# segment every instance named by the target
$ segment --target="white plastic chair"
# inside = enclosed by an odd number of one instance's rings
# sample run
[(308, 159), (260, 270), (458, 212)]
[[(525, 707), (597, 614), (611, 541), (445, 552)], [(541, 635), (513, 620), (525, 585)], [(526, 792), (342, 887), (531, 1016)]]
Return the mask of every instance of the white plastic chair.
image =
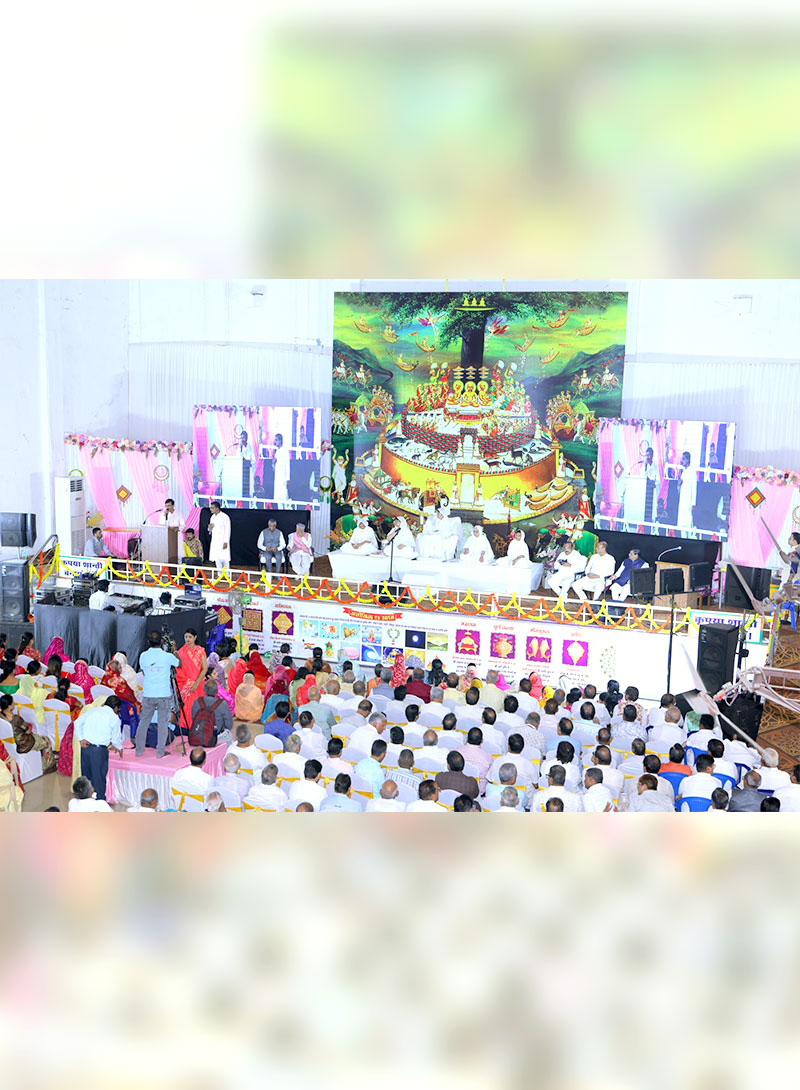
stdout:
[(481, 778), (480, 777), (480, 773), (477, 767), (471, 762), (465, 760), (464, 771), (463, 769), (464, 775), (471, 776), (477, 779)]
[(460, 748), (465, 744), (465, 738), (460, 732), (454, 731), (444, 731), (438, 732), (437, 739), (437, 748), (443, 748), (448, 751)]
[(91, 696), (93, 701), (101, 697), (106, 698), (114, 695), (114, 691), (110, 687), (98, 684), (91, 688)]
[(431, 778), (436, 774), (445, 770), (445, 765), (441, 762), (429, 756), (415, 754), (415, 771), (428, 773), (432, 774), (426, 778)]
[(457, 791), (448, 789), (449, 790), (440, 790), (438, 798), (439, 803), (451, 809), (455, 800), (461, 794)]
[(105, 670), (95, 666), (88, 666), (88, 671), (91, 677), (99, 681), (105, 675)]
[(70, 710), (66, 704), (57, 700), (48, 700), (44, 706), (45, 717), (44, 732), (49, 738), (54, 748), (57, 752), (60, 748), (61, 739), (71, 722)]
[(351, 779), (352, 791), (369, 798), (373, 798), (373, 787), (370, 781), (354, 773)]
[(409, 748), (414, 749), (423, 747), (423, 733), (410, 729), (404, 731), (404, 739), (403, 748)]
[(33, 659), (31, 657), (24, 655), (18, 655), (16, 661), (17, 665), (26, 668)]
[(364, 759), (370, 756), (368, 753), (345, 746), (340, 756), (342, 760), (355, 764)]
[(185, 812), (203, 812), (205, 809), (205, 800), (203, 795), (186, 791), (173, 787), (170, 788), (175, 807), (177, 810)]
[(256, 735), (253, 739), (255, 746), (267, 754), (281, 753), (285, 750), (282, 742), (278, 737), (271, 734)]
[(52, 676), (44, 676), (38, 683), (39, 685), (50, 689), (55, 689), (57, 684), (57, 679)]
[(37, 733), (41, 732), (37, 729), (41, 726), (37, 721), (33, 707), (29, 705), (19, 704), (18, 703), (17, 708), (18, 713), (25, 723), (32, 725)]
[(237, 792), (230, 787), (223, 785), (212, 788), (221, 796), (227, 811), (242, 813), (242, 801)]
[(33, 750), (23, 754), (19, 754), (12, 737), (1, 739), (4, 743), (9, 754), (16, 760), (20, 776), (20, 780), (24, 784), (43, 775), (41, 752)]
[(420, 726), (437, 728), (441, 727), (441, 725), (443, 714), (437, 715), (435, 712), (426, 710), (421, 710), (417, 723)]
[[(407, 804), (418, 800), (418, 791), (406, 784), (397, 783), (398, 793), (397, 799)], [(386, 778), (392, 778), (391, 776)]]
[(501, 799), (500, 795), (486, 797), (479, 800), (483, 810), (489, 812), (495, 812), (501, 808)]
[(75, 666), (74, 662), (68, 661), (62, 661), (62, 672), (67, 675), (73, 674)]

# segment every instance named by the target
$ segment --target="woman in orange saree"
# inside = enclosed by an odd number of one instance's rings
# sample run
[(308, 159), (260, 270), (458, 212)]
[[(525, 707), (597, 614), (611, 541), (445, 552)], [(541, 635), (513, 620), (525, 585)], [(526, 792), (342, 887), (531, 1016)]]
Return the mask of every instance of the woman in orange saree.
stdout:
[(192, 718), (192, 707), (196, 699), (203, 694), (203, 684), (207, 667), (205, 650), (197, 641), (197, 634), (194, 629), (190, 628), (185, 631), (184, 645), (179, 649), (178, 654), (181, 664), (176, 673), (176, 680), (184, 705), (184, 709), (187, 723), (191, 724)]

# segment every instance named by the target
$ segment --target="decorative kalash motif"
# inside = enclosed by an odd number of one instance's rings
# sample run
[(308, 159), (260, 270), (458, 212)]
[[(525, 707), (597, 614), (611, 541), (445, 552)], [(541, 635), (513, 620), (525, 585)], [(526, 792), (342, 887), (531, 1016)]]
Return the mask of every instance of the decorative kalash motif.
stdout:
[(595, 457), (598, 416), (619, 416), (627, 299), (621, 292), (340, 293), (335, 296), (332, 376), (334, 461), (351, 450), (349, 462), (358, 485), (336, 491), (333, 522), (352, 512), (346, 500), (371, 501), (383, 516), (426, 516), (434, 506), (444, 506), (464, 523), (480, 522), (507, 538), (509, 523), (538, 528), (549, 524), (552, 515), (586, 521), (588, 510), (586, 486)]

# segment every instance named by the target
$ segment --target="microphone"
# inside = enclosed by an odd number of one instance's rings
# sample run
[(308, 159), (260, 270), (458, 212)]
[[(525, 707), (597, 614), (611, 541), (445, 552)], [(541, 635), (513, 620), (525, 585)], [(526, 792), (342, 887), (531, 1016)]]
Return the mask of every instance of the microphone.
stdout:
[(153, 514), (157, 514), (163, 512), (164, 508), (162, 507), (150, 512), (143, 520), (143, 525), (147, 524), (148, 520)]
[(677, 551), (681, 551), (682, 547), (680, 546), (676, 546), (663, 551), (657, 558), (656, 562), (661, 561), (662, 557), (672, 552)]

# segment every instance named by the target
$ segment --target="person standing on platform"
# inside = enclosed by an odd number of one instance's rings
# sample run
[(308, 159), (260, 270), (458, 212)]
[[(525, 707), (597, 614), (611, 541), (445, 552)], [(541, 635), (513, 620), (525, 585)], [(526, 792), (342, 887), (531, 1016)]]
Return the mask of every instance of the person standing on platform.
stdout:
[(160, 758), (165, 756), (167, 735), (172, 709), (172, 693), (170, 677), (170, 669), (179, 667), (181, 663), (177, 657), (161, 649), (161, 636), (153, 630), (148, 637), (148, 649), (139, 657), (139, 665), (143, 675), (143, 684), (142, 707), (136, 739), (136, 756), (141, 757), (145, 748), (147, 732), (155, 712), (158, 726), (156, 756)]
[(122, 737), (120, 720), (118, 714), (121, 702), (117, 696), (109, 696), (101, 707), (89, 709), (75, 721), (75, 737), (79, 740), (81, 755), (81, 772), (92, 784), (98, 800), (105, 800), (109, 753), (109, 748), (122, 756)]
[(222, 511), (219, 503), (214, 501), (210, 504), (211, 516), (209, 526), (211, 533), (211, 540), (209, 558), (220, 571), (230, 567), (231, 556), (230, 551), (231, 527), (230, 517)]
[(290, 469), (290, 458), (289, 451), (284, 447), (282, 433), (276, 433), (272, 458), (274, 469), (274, 475), (273, 496), (276, 501), (285, 501), (289, 499), (288, 492), (288, 484)]
[(165, 526), (171, 529), (181, 529), (181, 520), (180, 515), (176, 512), (175, 507), (174, 499), (168, 498), (165, 502), (164, 509), (160, 514), (156, 524)]
[(241, 433), (240, 439), (239, 454), (242, 459), (242, 497), (245, 498), (249, 497), (251, 493), (251, 477), (255, 463), (255, 454), (247, 432), (246, 430)]
[(102, 529), (96, 526), (87, 541), (84, 553), (85, 557), (106, 558), (110, 555), (104, 542)]
[(646, 481), (644, 514), (644, 521), (645, 525), (654, 523), (654, 498), (660, 490), (660, 482), (658, 468), (654, 461), (654, 452), (652, 447), (646, 447), (643, 472)]
[(310, 533), (306, 533), (304, 523), (297, 523), (295, 531), (289, 538), (289, 558), (293, 571), (300, 576), (304, 576), (309, 573), (313, 560), (313, 553)]
[(273, 571), (280, 571), (286, 543), (282, 533), (278, 528), (276, 520), (272, 517), (268, 522), (267, 527), (261, 531), (257, 544), (261, 567)]
[(201, 696), (207, 668), (207, 660), (205, 650), (197, 641), (197, 632), (192, 628), (187, 628), (184, 635), (184, 643), (178, 652), (180, 663), (176, 676), (176, 680), (184, 706), (181, 716), (180, 727), (191, 725), (194, 701)]
[(613, 577), (616, 567), (616, 559), (607, 552), (607, 543), (599, 540), (596, 552), (589, 558), (584, 575), (573, 583), (571, 588), (575, 593), (578, 599), (582, 601), (586, 601), (587, 591), (591, 593), (593, 600), (598, 600), (602, 594), (609, 580)]
[(681, 456), (680, 467), (678, 478), (679, 499), (678, 506), (677, 526), (685, 531), (694, 528), (694, 518), (697, 489), (697, 473), (690, 468), (691, 455), (688, 451), (684, 451)]

